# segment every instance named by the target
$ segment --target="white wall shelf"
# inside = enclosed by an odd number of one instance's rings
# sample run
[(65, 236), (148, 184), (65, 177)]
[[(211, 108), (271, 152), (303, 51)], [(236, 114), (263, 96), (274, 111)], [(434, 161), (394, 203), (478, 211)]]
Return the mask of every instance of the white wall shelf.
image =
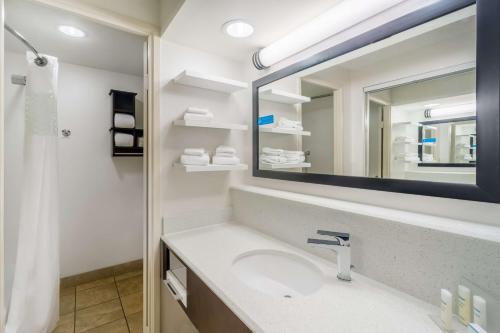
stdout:
[(259, 131), (261, 132), (270, 133), (285, 134), (294, 135), (307, 136), (311, 136), (311, 132), (307, 131), (298, 130), (292, 129), (286, 129), (271, 127), (259, 127)]
[(248, 168), (249, 167), (245, 164), (229, 165), (220, 165), (210, 164), (205, 166), (191, 165), (184, 165), (180, 163), (174, 163), (174, 167), (177, 168), (181, 169), (188, 173), (195, 172), (202, 172), (225, 171), (238, 171), (247, 170)]
[(259, 98), (264, 100), (281, 103), (288, 104), (297, 104), (301, 103), (310, 102), (312, 98), (296, 94), (276, 89), (267, 89), (259, 92)]
[(236, 130), (240, 130), (244, 131), (248, 130), (248, 126), (243, 124), (224, 123), (218, 122), (201, 122), (179, 119), (181, 120), (176, 120), (172, 123), (176, 126), (187, 127), (193, 127), (210, 128), (219, 129)]
[(245, 82), (235, 80), (197, 72), (189, 70), (185, 70), (179, 74), (174, 80), (175, 83), (190, 86), (221, 92), (228, 93), (232, 93), (244, 89), (248, 88), (248, 84)]
[(290, 164), (292, 163), (280, 164), (271, 164), (261, 163), (260, 165), (260, 169), (265, 170), (287, 169), (303, 168), (307, 168), (311, 167), (311, 163), (301, 162), (303, 163), (296, 163)]

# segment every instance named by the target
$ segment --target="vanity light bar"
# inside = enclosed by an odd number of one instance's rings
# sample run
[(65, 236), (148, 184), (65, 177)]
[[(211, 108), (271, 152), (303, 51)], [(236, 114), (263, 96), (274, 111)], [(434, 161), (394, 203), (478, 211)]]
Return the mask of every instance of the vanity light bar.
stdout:
[(285, 36), (262, 49), (256, 52), (253, 56), (253, 64), (258, 69), (263, 69), (269, 67), (278, 62), (293, 55), (357, 24), (406, 0), (379, 0), (375, 1), (359, 0), (345, 0), (333, 7), (311, 21), (299, 27)]
[(460, 115), (464, 116), (469, 115), (473, 116), (476, 115), (476, 104), (463, 104), (461, 105), (453, 106), (449, 107), (432, 109), (433, 108), (425, 109), (424, 114), (425, 118), (433, 118), (438, 117), (455, 116)]

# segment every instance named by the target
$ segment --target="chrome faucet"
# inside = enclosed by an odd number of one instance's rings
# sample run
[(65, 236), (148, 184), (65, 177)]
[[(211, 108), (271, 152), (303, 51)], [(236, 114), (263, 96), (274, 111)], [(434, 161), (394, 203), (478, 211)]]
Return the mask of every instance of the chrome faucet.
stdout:
[(344, 233), (321, 230), (317, 230), (318, 235), (333, 237), (333, 239), (322, 239), (308, 238), (307, 243), (311, 245), (332, 250), (336, 252), (337, 256), (337, 261), (338, 271), (337, 278), (344, 281), (351, 281), (351, 276), (350, 272), (351, 268), (351, 259), (350, 240), (350, 236), (348, 233)]

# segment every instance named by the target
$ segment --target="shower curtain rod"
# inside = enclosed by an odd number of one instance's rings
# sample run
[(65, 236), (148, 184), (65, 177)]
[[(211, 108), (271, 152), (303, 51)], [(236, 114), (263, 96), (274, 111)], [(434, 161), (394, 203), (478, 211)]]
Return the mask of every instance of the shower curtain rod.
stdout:
[(35, 64), (42, 67), (48, 64), (47, 58), (41, 56), (35, 48), (18, 32), (5, 23), (4, 25), (5, 29), (12, 34), (12, 35), (20, 40), (26, 46), (36, 55), (36, 59), (34, 60)]

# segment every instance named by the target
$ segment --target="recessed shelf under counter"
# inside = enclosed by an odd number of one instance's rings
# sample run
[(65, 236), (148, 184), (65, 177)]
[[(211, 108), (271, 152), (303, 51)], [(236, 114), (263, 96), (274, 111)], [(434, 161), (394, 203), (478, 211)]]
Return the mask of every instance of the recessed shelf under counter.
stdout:
[(311, 132), (307, 131), (291, 129), (287, 129), (272, 127), (259, 127), (259, 131), (265, 133), (287, 134), (291, 135), (310, 136), (311, 136)]
[(190, 70), (185, 70), (178, 75), (178, 76), (174, 78), (174, 83), (190, 86), (226, 93), (231, 93), (248, 88), (248, 84), (244, 82), (226, 78), (218, 76), (201, 73)]
[(286, 104), (296, 104), (310, 102), (312, 98), (296, 94), (277, 89), (267, 89), (259, 92), (259, 98), (265, 100), (273, 102), (281, 103)]
[(199, 165), (185, 165), (181, 163), (174, 163), (174, 167), (183, 170), (188, 173), (195, 172), (204, 172), (227, 171), (243, 171), (248, 169), (248, 165), (244, 164), (230, 165), (219, 165), (211, 164), (203, 166)]
[(200, 122), (180, 119), (178, 120), (173, 121), (174, 126), (188, 127), (195, 127), (208, 128), (219, 129), (236, 130), (240, 130), (244, 131), (248, 130), (248, 126), (244, 124), (229, 123), (215, 122)]
[[(348, 283), (336, 280), (337, 268), (335, 264), (291, 245), (241, 225), (225, 223), (162, 235), (162, 240), (197, 277), (253, 332), (341, 332), (402, 333), (438, 333), (442, 332), (428, 315), (439, 313), (439, 308), (356, 273), (352, 273), (353, 281)], [(323, 277), (322, 285), (318, 291), (305, 296), (299, 294), (288, 298), (258, 292), (243, 282), (234, 272), (234, 264), (238, 258), (257, 251), (276, 251), (300, 257), (318, 270)], [(223, 318), (212, 318), (224, 321), (223, 314), (218, 314)], [(188, 292), (187, 314), (190, 302)]]

